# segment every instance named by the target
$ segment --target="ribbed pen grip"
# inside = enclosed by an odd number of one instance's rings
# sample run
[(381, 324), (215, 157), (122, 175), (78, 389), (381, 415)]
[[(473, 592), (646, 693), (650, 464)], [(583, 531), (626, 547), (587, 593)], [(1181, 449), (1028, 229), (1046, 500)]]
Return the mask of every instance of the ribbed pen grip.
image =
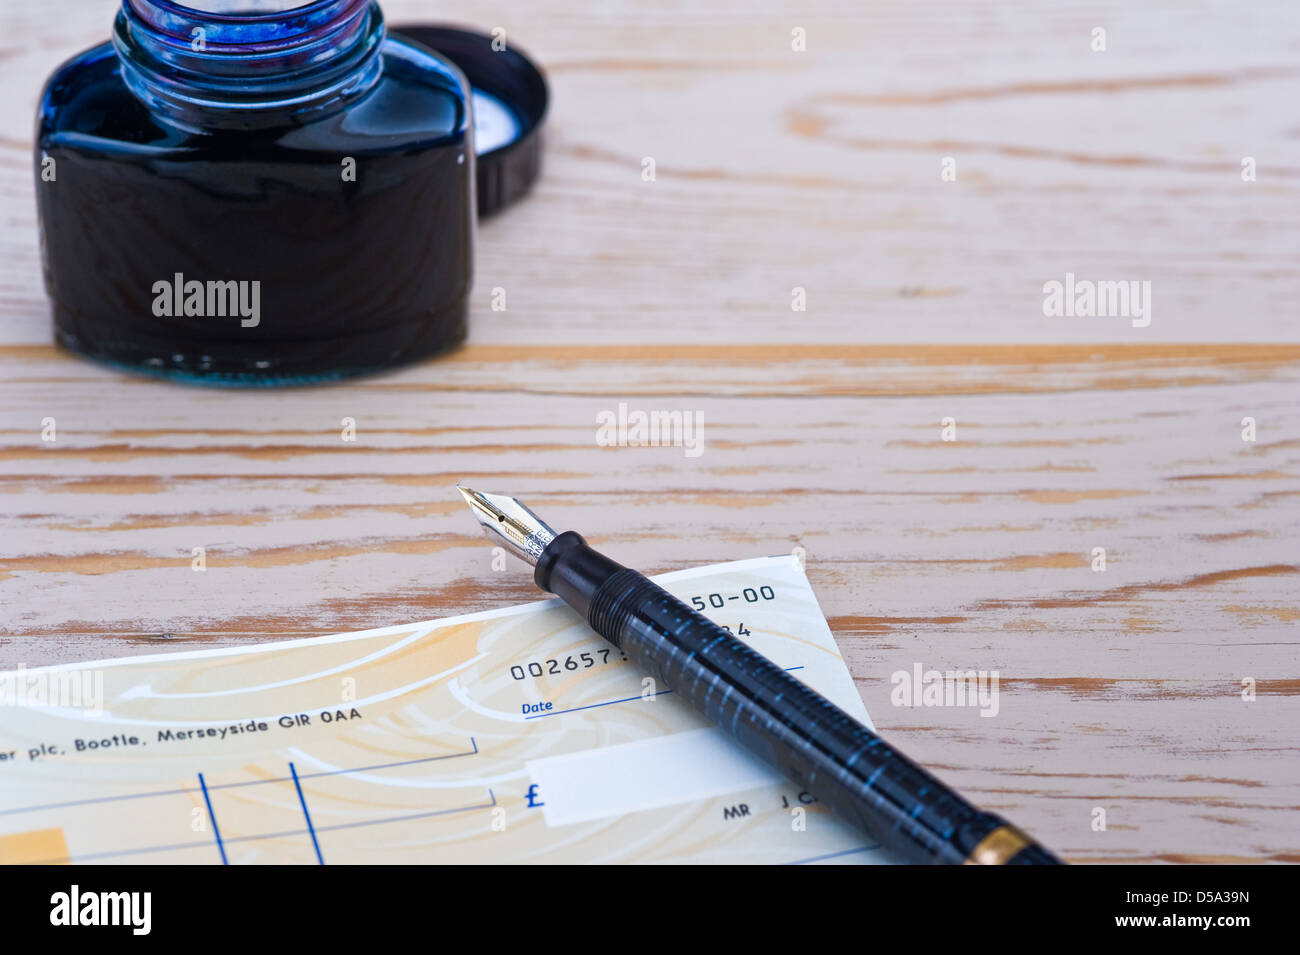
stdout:
[(610, 577), (596, 592), (588, 612), (588, 621), (591, 627), (620, 649), (623, 648), (622, 635), (627, 628), (636, 609), (648, 598), (667, 593), (637, 571), (623, 568)]

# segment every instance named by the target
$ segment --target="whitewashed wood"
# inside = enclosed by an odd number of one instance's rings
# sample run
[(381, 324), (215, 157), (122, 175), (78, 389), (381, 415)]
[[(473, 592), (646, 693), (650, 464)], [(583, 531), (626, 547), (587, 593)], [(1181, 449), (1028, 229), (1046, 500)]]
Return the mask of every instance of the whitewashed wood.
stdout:
[[(112, 3), (58, 1), (0, 9), (0, 343), (0, 666), (29, 665), (355, 629), (533, 599), (527, 574), (498, 573), (451, 487), (458, 478), (521, 494), (548, 516), (650, 572), (804, 547), (811, 579), (876, 723), (908, 752), (1077, 861), (1300, 860), (1300, 639), (1300, 406), (1297, 300), (1296, 19), (1294, 4), (1178, 4), (808, 4), (794, 21), (778, 4), (460, 4), (458, 20), (506, 29), (548, 64), (556, 96), (546, 176), (531, 199), (481, 229), (472, 345), (448, 359), (333, 388), (238, 392), (168, 386), (85, 364), (52, 348), (38, 269), (30, 161), (31, 104), (51, 65), (104, 35)], [(1153, 279), (1157, 298), (1153, 326), (1042, 318), (1040, 285), (1070, 269), (1082, 276)], [(890, 706), (890, 673), (923, 665), (1000, 670), (1001, 715)], [(595, 416), (618, 405), (702, 413), (706, 449), (598, 447)], [(1260, 182), (1240, 183), (1239, 155), (1259, 156)], [(1106, 25), (1111, 51), (1087, 53), (1091, 26)], [(808, 27), (809, 53), (788, 53), (790, 27)], [(939, 182), (939, 157), (957, 155), (959, 183)], [(386, 3), (392, 21), (426, 13), (419, 4)], [(792, 285), (809, 289), (809, 312), (789, 312)], [(508, 289), (508, 312), (486, 309), (496, 285)], [(658, 181), (640, 182), (640, 159), (657, 157)], [(208, 571), (190, 571), (191, 548), (207, 548)], [(940, 419), (957, 419), (958, 441), (940, 441)], [(1244, 416), (1258, 420), (1258, 442), (1240, 440)], [(56, 418), (59, 441), (40, 442), (44, 417)], [(357, 442), (340, 440), (341, 418), (357, 419)], [(1257, 701), (1240, 700), (1241, 678), (1258, 680)], [(1089, 569), (1095, 546), (1108, 549), (1106, 573)], [(1108, 809), (1108, 832), (1089, 828), (1097, 806)]]
[[(479, 341), (584, 342), (653, 327), (663, 341), (684, 334), (709, 342), (1116, 341), (1295, 341), (1300, 282), (1300, 162), (1294, 146), (1294, 103), (1300, 100), (1300, 10), (1291, 2), (1085, 3), (814, 2), (798, 4), (677, 0), (654, 4), (485, 3), (466, 0), (453, 11), (460, 22), (499, 26), (548, 66), (554, 95), (546, 176), (533, 201), (482, 228), (478, 252)], [(105, 38), (114, 0), (46, 0), (40, 4), (6, 4), (0, 18), (6, 96), (0, 99), (0, 199), (18, 247), (0, 263), (0, 288), (15, 314), (6, 341), (46, 341), (28, 164), (32, 106), (47, 72), (67, 54)], [(1088, 278), (1152, 280), (1155, 308), (1151, 327), (1136, 330), (1120, 319), (1045, 319), (1041, 286), (1069, 272)], [(421, 2), (388, 2), (389, 22), (427, 19), (440, 13)], [(488, 313), (492, 287), (509, 291), (509, 312)], [(791, 315), (790, 289), (807, 288), (809, 312)], [(1107, 28), (1108, 52), (1090, 52), (1090, 30)], [(1240, 181), (1242, 156), (1258, 160), (1258, 182)], [(790, 30), (808, 30), (808, 52), (790, 51)], [(940, 181), (940, 161), (957, 159), (958, 182)], [(657, 181), (641, 182), (641, 160), (655, 157)]]

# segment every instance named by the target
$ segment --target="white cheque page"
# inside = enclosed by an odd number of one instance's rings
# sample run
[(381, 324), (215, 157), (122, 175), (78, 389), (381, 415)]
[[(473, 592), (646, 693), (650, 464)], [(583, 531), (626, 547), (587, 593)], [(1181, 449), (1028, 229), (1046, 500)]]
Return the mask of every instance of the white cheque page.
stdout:
[[(811, 798), (742, 751), (661, 686), (656, 686), (557, 600), (484, 613), (293, 642), (152, 656), (0, 674), (0, 758), (0, 862), (211, 863), (635, 862), (884, 862), (889, 857)], [(664, 575), (658, 581), (864, 722), (869, 718), (800, 566), (788, 555), (717, 565)]]

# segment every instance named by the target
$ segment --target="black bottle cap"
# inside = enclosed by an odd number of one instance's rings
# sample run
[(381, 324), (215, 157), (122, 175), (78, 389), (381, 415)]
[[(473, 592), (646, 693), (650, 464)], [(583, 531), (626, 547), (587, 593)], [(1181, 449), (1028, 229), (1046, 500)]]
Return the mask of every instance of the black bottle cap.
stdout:
[(541, 132), (550, 97), (543, 73), (530, 59), (508, 42), (504, 49), (493, 49), (494, 37), (481, 33), (443, 25), (404, 24), (391, 27), (391, 31), (425, 46), (451, 60), (467, 77), (474, 92), (477, 192), (479, 217), (486, 217), (512, 203), (527, 192), (540, 172), (542, 144)]

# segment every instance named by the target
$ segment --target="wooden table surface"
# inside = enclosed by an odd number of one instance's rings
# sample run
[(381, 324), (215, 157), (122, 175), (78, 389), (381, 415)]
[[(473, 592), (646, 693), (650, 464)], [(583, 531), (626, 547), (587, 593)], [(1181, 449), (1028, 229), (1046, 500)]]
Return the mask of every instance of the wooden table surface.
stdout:
[[(449, 358), (336, 387), (274, 391), (205, 390), (140, 379), (84, 362), (53, 348), (39, 266), (30, 150), (32, 111), (42, 80), (59, 60), (106, 37), (114, 0), (48, 0), (0, 7), (0, 449), (0, 667), (26, 666), (352, 630), (500, 606), (536, 596), (520, 567), (499, 572), (452, 486), (458, 480), (514, 493), (648, 573), (805, 548), (807, 571), (875, 722), (899, 746), (985, 806), (1003, 812), (1073, 861), (1300, 861), (1300, 330), (1300, 67), (1300, 12), (1292, 1), (1125, 4), (864, 2), (734, 2), (454, 4), (457, 20), (506, 33), (547, 65), (554, 95), (544, 178), (528, 201), (480, 227), (471, 342)], [(927, 668), (998, 670), (1002, 697), (996, 719), (963, 707), (893, 707), (891, 673)], [(1151, 281), (1152, 320), (1044, 317), (1043, 284), (1070, 273), (1086, 279)], [(599, 446), (596, 417), (619, 406), (703, 415), (704, 449)], [(429, 17), (423, 4), (389, 1), (389, 22)], [(206, 548), (207, 572), (191, 571), (192, 548)], [(806, 289), (807, 311), (791, 311), (793, 288)], [(356, 441), (341, 440), (342, 418), (356, 419)], [(1244, 417), (1256, 420), (1257, 441), (1242, 441)], [(1091, 50), (1094, 27), (1106, 30), (1106, 51)], [(57, 441), (42, 441), (44, 418), (55, 418)], [(793, 29), (806, 30), (806, 51), (791, 50)]]

